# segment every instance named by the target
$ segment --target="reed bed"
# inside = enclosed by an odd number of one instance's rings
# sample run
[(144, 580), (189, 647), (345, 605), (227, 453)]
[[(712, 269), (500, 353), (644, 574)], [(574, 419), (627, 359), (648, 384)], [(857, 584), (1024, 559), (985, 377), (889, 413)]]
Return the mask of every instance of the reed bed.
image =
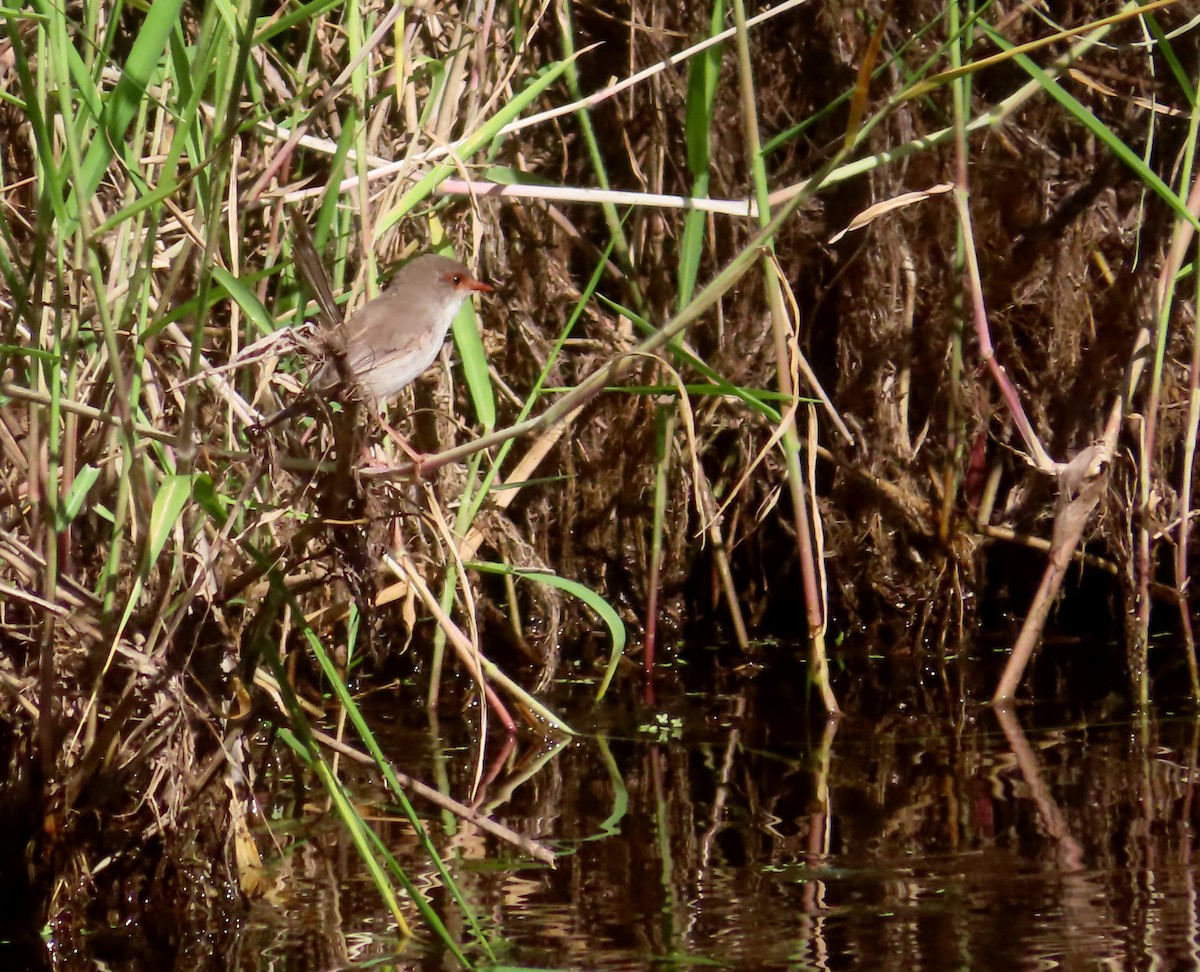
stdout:
[[(1192, 468), (1200, 405), (1195, 307), (1197, 36), (1183, 3), (1116, 4), (1061, 24), (1023, 4), (706, 4), (527, 2), (406, 6), (331, 0), (276, 7), (156, 0), (148, 5), (0, 8), (0, 346), (4, 736), (7, 861), (32, 862), (35, 908), (59, 942), (81, 942), (82, 917), (140, 872), (160, 877), (158, 896), (211, 916), (213, 886), (260, 894), (265, 876), (255, 797), (283, 785), (316, 785), (368, 865), (401, 931), (417, 913), (464, 965), (491, 955), (464, 899), (467, 939), (449, 933), (360, 815), (339, 776), (340, 760), (366, 756), (421, 835), (412, 782), (380, 750), (350, 690), (399, 672), (413, 681), (410, 703), (436, 706), (443, 691), (476, 698), (480, 770), (488, 732), (571, 733), (542, 692), (565, 673), (593, 676), (601, 699), (624, 669), (650, 678), (678, 635), (715, 629), (740, 652), (772, 662), (754, 640), (765, 631), (802, 640), (817, 713), (855, 707), (857, 645), (883, 643), (918, 686), (931, 658), (939, 671), (980, 625), (1015, 616), (1011, 662), (991, 695), (1012, 702), (1064, 586), (1123, 631), (1131, 700), (1151, 700), (1150, 638), (1171, 630), (1194, 697), (1200, 695), (1190, 615)], [(321, 322), (296, 251), (310, 238), (346, 314), (377, 293), (392, 263), (422, 249), (455, 252), (497, 291), (455, 321), (453, 349), (391, 411), (412, 443), (433, 456), (420, 479), (348, 397), (263, 437), (250, 434), (265, 415), (305, 392)], [(528, 855), (549, 856), (527, 836), (493, 830)], [(423, 837), (446, 885), (454, 877)]]

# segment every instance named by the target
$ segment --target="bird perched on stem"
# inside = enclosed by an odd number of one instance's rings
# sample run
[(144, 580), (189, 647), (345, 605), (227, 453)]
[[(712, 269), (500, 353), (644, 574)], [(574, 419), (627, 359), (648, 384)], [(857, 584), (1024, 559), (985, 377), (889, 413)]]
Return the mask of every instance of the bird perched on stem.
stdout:
[[(341, 387), (378, 414), (384, 405), (430, 367), (440, 351), (447, 332), (464, 301), (474, 292), (487, 293), (493, 289), (473, 276), (463, 264), (451, 257), (425, 253), (402, 266), (381, 295), (367, 303), (346, 321), (336, 325), (325, 335), (326, 359), (313, 377), (312, 389), (327, 397)], [(259, 425), (259, 429), (268, 429), (299, 411), (304, 406), (299, 400)], [(403, 444), (403, 439), (381, 420), (383, 427)], [(320, 300), (323, 306), (333, 301)]]

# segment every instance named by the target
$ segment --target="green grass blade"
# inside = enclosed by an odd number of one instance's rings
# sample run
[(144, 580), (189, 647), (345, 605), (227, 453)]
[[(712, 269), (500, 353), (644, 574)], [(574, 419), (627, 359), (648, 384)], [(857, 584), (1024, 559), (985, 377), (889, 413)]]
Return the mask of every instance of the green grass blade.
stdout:
[[(213, 267), (213, 277), (219, 286), (230, 298), (234, 300), (263, 335), (271, 333), (276, 329), (275, 320), (251, 289), (237, 277), (221, 267)], [(215, 303), (221, 299), (220, 293), (210, 294), (211, 303)]]
[(74, 187), (79, 197), (79, 205), (86, 206), (96, 191), (113, 156), (114, 147), (123, 144), (126, 130), (136, 113), (154, 74), (158, 69), (170, 33), (177, 25), (183, 0), (154, 0), (147, 11), (122, 70), (120, 80), (105, 101), (101, 119), (101, 131), (90, 143), (81, 168), (79, 184)]
[[(542, 69), (525, 88), (478, 129), (463, 140), (456, 150), (459, 157), (465, 159), (479, 151), (495, 138), (503, 127), (513, 120), (562, 74), (569, 62), (565, 60), (560, 60)], [(455, 171), (454, 163), (438, 163), (429, 172), (404, 194), (395, 207), (381, 217), (376, 225), (376, 234), (381, 234), (405, 216), (431, 193), (441, 182)]]
[(58, 529), (62, 532), (78, 515), (82, 508), (92, 487), (100, 477), (100, 471), (95, 465), (87, 464), (75, 471), (75, 475), (58, 511), (59, 516)]
[[(685, 132), (688, 167), (693, 179), (692, 197), (708, 196), (712, 112), (719, 75), (723, 45), (716, 45), (690, 61)], [(689, 210), (685, 216), (681, 238), (677, 283), (678, 289), (677, 306), (682, 309), (694, 293), (704, 246), (707, 216), (699, 210)], [(710, 37), (722, 31), (725, 15), (724, 0), (715, 0), (710, 25)]]
[(477, 418), (486, 431), (492, 431), (495, 427), (497, 418), (495, 397), (490, 375), (487, 357), (479, 330), (477, 312), (469, 299), (463, 303), (453, 323), (454, 342), (461, 356), (463, 372)]
[(150, 532), (146, 548), (147, 558), (145, 570), (151, 569), (164, 549), (173, 532), (181, 514), (191, 494), (191, 477), (180, 475), (169, 475), (164, 477), (154, 500), (150, 521)]
[[(1145, 185), (1149, 187), (1170, 206), (1177, 216), (1188, 221), (1199, 232), (1200, 220), (1188, 210), (1185, 201), (1168, 186), (1146, 163), (1088, 108), (1079, 101), (1027, 56), (1018, 54), (1014, 60), (1078, 121), (1083, 125), (1114, 153), (1118, 159), (1130, 168)], [(991, 40), (1004, 50), (1010, 50), (1015, 46), (987, 24), (980, 24), (981, 28)]]
[(513, 576), (549, 586), (574, 596), (597, 614), (608, 630), (612, 643), (604, 677), (598, 690), (596, 700), (600, 701), (608, 689), (624, 651), (627, 639), (626, 629), (617, 612), (602, 596), (579, 582), (548, 572), (523, 569), (504, 564), (473, 562), (465, 565), (470, 569), (485, 573)]

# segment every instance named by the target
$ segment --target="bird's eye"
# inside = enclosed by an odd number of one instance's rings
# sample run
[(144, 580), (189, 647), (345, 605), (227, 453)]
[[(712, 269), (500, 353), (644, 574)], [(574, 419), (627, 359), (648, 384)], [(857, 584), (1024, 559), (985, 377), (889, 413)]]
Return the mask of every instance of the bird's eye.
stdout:
[(463, 282), (464, 278), (462, 274), (456, 273), (452, 275), (451, 280), (452, 284), (456, 287), (460, 286)]

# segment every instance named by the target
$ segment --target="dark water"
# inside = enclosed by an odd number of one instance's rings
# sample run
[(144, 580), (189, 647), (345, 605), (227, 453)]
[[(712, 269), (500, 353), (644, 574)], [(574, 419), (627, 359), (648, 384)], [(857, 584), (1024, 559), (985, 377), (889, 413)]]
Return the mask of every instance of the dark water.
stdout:
[[(544, 843), (560, 855), (555, 870), (531, 863), (455, 818), (430, 811), (429, 830), (492, 941), (496, 964), (573, 969), (697, 968), (798, 969), (1123, 969), (1200, 967), (1200, 903), (1193, 849), (1200, 722), (1165, 712), (1130, 723), (1021, 711), (1006, 717), (986, 708), (939, 717), (894, 711), (879, 719), (814, 725), (796, 708), (761, 712), (753, 680), (740, 693), (660, 701), (656, 709), (607, 702), (601, 718), (576, 709), (574, 723), (586, 733), (552, 753), (524, 739), (506, 754), (490, 741), (485, 758), (503, 763), (477, 800), (497, 820)], [(335, 825), (298, 836), (279, 823), (276, 891), (254, 905), (226, 957), (230, 969), (317, 969), (353, 966), (394, 956), (384, 967), (439, 969), (457, 967), (413, 917), (418, 936), (398, 951), (394, 923)], [(400, 767), (468, 803), (473, 749), (468, 717), (455, 716), (436, 726), (385, 729), (382, 740)], [(490, 963), (418, 851), (407, 826), (384, 820), (391, 813), (364, 772), (357, 797), (380, 817), (379, 831), (476, 963)], [(376, 699), (371, 714), (376, 723), (393, 703)]]

